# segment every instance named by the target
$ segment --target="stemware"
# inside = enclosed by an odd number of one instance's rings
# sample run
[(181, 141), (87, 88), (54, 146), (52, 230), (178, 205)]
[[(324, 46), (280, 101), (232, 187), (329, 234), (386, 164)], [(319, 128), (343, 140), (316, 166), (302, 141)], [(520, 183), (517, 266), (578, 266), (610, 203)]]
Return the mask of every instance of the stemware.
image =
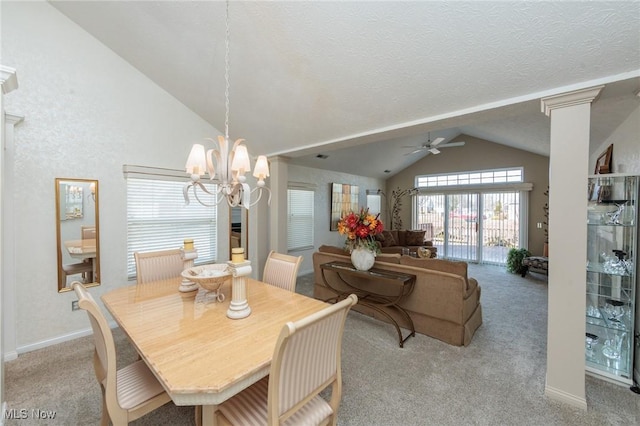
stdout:
[(592, 333), (587, 332), (585, 337), (586, 353), (587, 357), (592, 358), (593, 358), (595, 354), (594, 349), (596, 345), (597, 345), (599, 341), (599, 337), (596, 335)]

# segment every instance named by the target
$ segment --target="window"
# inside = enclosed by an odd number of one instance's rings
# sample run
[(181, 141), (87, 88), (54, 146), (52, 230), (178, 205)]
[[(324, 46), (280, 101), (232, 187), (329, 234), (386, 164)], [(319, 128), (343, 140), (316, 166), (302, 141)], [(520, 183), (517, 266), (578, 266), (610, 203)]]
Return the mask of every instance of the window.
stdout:
[[(125, 174), (127, 182), (127, 272), (129, 280), (134, 278), (136, 273), (133, 253), (137, 251), (149, 251), (180, 248), (186, 238), (193, 239), (195, 247), (198, 251), (197, 264), (215, 262), (217, 254), (217, 208), (204, 206), (194, 200), (187, 206), (182, 192), (186, 181), (184, 173), (172, 170), (146, 168), (134, 166), (125, 166)], [(216, 184), (206, 184), (210, 191), (215, 191)]]
[(463, 172), (435, 175), (425, 175), (416, 177), (416, 187), (438, 187), (449, 186), (472, 185), (479, 185), (505, 183), (516, 183), (523, 182), (523, 167), (510, 168), (494, 170), (490, 170)]
[(382, 212), (381, 207), (381, 196), (380, 190), (366, 190), (366, 205), (370, 213), (374, 215), (380, 214)]
[(308, 249), (313, 248), (314, 244), (314, 190), (307, 188), (290, 188), (288, 190), (288, 251)]

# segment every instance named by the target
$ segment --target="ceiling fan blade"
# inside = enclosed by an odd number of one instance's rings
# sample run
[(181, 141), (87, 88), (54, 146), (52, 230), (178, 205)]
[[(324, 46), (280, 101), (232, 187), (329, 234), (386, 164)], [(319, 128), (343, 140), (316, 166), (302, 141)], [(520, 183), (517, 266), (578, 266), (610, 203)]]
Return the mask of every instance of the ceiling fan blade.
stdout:
[(420, 149), (416, 149), (408, 153), (404, 154), (406, 156), (412, 155), (419, 152), (423, 151), (423, 148), (418, 148)]
[(465, 142), (461, 142), (463, 141), (459, 142), (453, 142), (449, 143), (439, 146), (439, 148), (454, 147), (460, 146), (464, 146), (465, 144)]
[(442, 137), (438, 137), (440, 138), (437, 138), (432, 142), (430, 144), (431, 147), (436, 147), (446, 139)]
[(428, 152), (435, 154), (439, 154), (440, 152), (437, 148), (433, 147), (429, 149)]

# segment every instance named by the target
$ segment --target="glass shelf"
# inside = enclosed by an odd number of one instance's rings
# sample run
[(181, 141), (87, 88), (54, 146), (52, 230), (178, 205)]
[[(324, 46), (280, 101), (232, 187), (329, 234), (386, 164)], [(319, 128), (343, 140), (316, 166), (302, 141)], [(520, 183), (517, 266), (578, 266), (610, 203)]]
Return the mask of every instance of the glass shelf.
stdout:
[[(636, 210), (640, 176), (607, 175), (590, 177), (589, 182), (590, 201), (588, 207), (587, 237), (586, 288), (586, 318), (585, 353), (586, 368), (589, 373), (631, 385), (634, 359), (634, 348), (633, 341), (636, 310), (637, 242), (638, 234), (637, 223), (638, 219)], [(618, 261), (626, 263), (615, 267)], [(602, 194), (607, 195), (603, 200)]]

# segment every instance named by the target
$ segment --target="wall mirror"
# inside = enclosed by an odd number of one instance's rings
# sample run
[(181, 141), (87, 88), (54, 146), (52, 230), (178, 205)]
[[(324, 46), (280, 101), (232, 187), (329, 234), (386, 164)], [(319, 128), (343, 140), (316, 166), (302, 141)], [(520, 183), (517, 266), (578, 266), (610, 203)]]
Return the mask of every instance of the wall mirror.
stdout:
[(238, 247), (243, 247), (245, 250), (245, 258), (248, 258), (248, 248), (247, 239), (248, 231), (247, 227), (248, 219), (248, 210), (240, 205), (236, 207), (230, 207), (230, 234), (230, 249), (229, 258), (231, 258), (231, 249)]
[(58, 282), (58, 292), (72, 291), (70, 284), (74, 281), (80, 281), (88, 287), (99, 285), (100, 281), (98, 181), (96, 180), (65, 178), (55, 178), (56, 210), (57, 258)]

